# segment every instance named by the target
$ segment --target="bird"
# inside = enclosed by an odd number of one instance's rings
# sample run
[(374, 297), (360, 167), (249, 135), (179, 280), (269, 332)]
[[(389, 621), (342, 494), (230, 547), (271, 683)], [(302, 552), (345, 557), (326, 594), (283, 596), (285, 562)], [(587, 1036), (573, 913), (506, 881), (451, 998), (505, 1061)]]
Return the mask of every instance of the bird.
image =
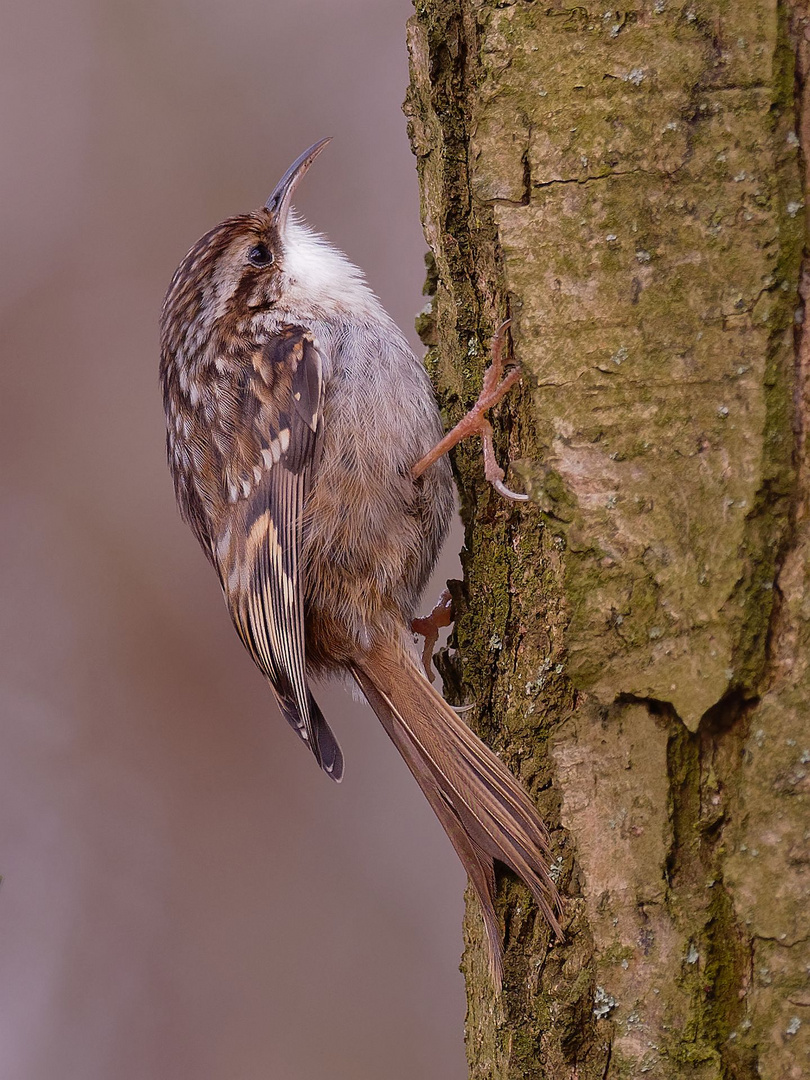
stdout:
[(414, 776), (466, 869), (482, 911), (491, 976), (499, 988), (503, 978), (503, 951), (496, 907), (495, 860), (504, 864), (525, 882), (555, 935), (561, 939), (559, 895), (549, 872), (550, 840), (536, 807), (512, 774), (429, 682), (414, 653), (410, 624), (449, 527), (454, 504), (452, 475), (446, 456), (428, 457), (442, 438), (441, 418), (427, 373), (357, 267), (297, 215), (291, 200), (301, 178), (331, 139), (321, 139), (293, 161), (262, 208), (224, 219), (191, 247), (172, 277), (162, 308), (160, 373), (167, 426), (167, 453), (179, 509), (215, 570), (236, 632), (275, 694), (280, 711), (332, 781), (343, 779), (343, 753), (310, 688), (312, 677), (353, 678)]

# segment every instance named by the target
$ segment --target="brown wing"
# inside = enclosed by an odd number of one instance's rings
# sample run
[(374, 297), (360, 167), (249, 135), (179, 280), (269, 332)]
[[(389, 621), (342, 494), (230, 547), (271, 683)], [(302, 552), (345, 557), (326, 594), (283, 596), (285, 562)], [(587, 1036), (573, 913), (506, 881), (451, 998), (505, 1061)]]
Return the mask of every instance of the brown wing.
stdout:
[(322, 358), (312, 334), (299, 327), (286, 327), (243, 359), (240, 378), (231, 391), (237, 399), (220, 425), (225, 504), (210, 546), (234, 623), (247, 649), (273, 686), (285, 718), (310, 747), (324, 770), (337, 781), (342, 777), (343, 755), (307, 685), (301, 552), (303, 507), (320, 447), (322, 427)]

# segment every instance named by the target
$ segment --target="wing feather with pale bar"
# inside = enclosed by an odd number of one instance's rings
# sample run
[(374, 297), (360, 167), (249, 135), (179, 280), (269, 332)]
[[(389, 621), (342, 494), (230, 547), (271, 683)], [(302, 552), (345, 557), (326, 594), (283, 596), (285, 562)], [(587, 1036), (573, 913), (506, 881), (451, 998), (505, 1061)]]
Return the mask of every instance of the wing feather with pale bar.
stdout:
[(324, 771), (337, 781), (342, 777), (344, 757), (307, 684), (301, 556), (303, 507), (320, 447), (322, 428), (322, 357), (312, 333), (289, 325), (258, 347), (252, 348), (244, 363), (237, 398), (223, 426), (229, 444), (224, 463), (228, 504), (218, 536), (212, 539), (212, 553), (234, 623), (246, 648), (274, 687), (283, 715), (313, 752)]

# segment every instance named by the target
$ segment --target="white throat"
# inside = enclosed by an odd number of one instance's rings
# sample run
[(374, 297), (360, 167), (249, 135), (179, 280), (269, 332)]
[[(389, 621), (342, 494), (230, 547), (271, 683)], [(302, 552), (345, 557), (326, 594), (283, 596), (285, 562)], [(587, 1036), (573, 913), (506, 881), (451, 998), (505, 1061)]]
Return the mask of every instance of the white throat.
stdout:
[(318, 319), (350, 314), (355, 318), (368, 318), (374, 321), (391, 322), (380, 302), (368, 286), (361, 271), (347, 257), (324, 238), (313, 231), (291, 213), (284, 232), (284, 268), (287, 284), (283, 293), (285, 306), (299, 314)]

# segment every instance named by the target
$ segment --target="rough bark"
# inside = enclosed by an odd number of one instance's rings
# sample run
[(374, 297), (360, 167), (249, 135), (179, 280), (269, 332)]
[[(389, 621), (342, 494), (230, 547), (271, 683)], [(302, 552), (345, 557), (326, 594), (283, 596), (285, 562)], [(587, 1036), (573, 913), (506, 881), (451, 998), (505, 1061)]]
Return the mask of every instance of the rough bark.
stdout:
[(803, 332), (804, 148), (810, 147), (810, 112), (805, 106), (808, 26), (804, 7), (775, 0), (638, 0), (618, 10), (557, 0), (419, 0), (408, 30), (413, 77), (406, 107), (420, 174), (425, 231), (433, 256), (428, 285), (433, 300), (419, 323), (449, 423), (476, 397), (492, 331), (508, 312), (525, 382), (497, 414), (501, 448), (533, 499), (526, 507), (509, 506), (484, 483), (477, 446), (461, 446), (455, 456), (466, 534), (453, 647), (443, 657), (445, 685), (458, 701), (476, 703), (470, 721), (530, 788), (554, 833), (560, 886), (566, 894), (567, 942), (553, 946), (522, 885), (503, 874), (501, 897), (507, 952), (505, 993), (496, 998), (488, 979), (479, 914), (471, 898), (465, 920), (468, 1054), (473, 1078), (796, 1078), (810, 1075), (810, 741), (806, 720), (810, 698), (810, 469), (806, 463), (810, 349)]

